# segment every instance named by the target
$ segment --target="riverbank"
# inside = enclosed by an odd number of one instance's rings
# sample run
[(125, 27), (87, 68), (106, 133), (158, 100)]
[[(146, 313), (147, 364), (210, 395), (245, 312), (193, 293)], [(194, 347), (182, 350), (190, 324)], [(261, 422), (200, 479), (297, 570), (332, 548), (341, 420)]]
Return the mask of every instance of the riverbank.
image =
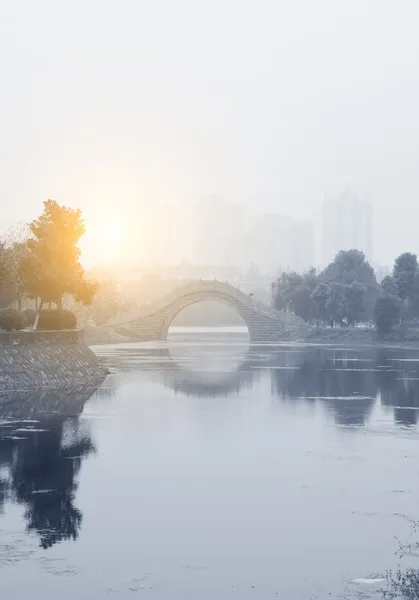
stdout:
[[(307, 343), (317, 345), (339, 345), (343, 344), (353, 346), (378, 346), (411, 347), (419, 345), (419, 330), (415, 329), (400, 330), (389, 335), (380, 337), (374, 328), (342, 327), (333, 328), (327, 327), (309, 327), (296, 338), (295, 331), (289, 333), (285, 332), (277, 342), (266, 340), (266, 344), (277, 343)], [(86, 328), (85, 337), (86, 343), (90, 346), (144, 342), (141, 338), (126, 329), (121, 328), (115, 329), (103, 326), (94, 326), (90, 325)], [(233, 334), (237, 332), (243, 335), (247, 333), (247, 327), (175, 327), (170, 331), (178, 336), (196, 332), (200, 332), (207, 337), (211, 334), (216, 335), (222, 333), (228, 333)]]
[(353, 327), (349, 328), (311, 327), (306, 337), (306, 341), (313, 343), (342, 342), (346, 343), (367, 344), (374, 344), (387, 345), (397, 343), (403, 343), (419, 344), (419, 330), (415, 329), (401, 329), (384, 336), (380, 336), (374, 328), (361, 328)]

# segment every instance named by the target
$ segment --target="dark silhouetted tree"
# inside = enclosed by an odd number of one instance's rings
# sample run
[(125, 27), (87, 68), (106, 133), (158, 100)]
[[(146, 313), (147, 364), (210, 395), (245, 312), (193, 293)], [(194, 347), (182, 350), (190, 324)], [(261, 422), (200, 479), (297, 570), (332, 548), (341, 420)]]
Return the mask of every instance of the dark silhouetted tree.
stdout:
[(367, 290), (366, 286), (356, 281), (350, 284), (345, 284), (344, 289), (345, 317), (347, 317), (349, 324), (353, 324), (358, 321), (362, 320), (365, 315), (366, 308)]
[(286, 273), (282, 273), (273, 287), (274, 299), (274, 306), (280, 310), (287, 310), (292, 312), (306, 321), (310, 321), (315, 315), (315, 307), (311, 295), (316, 285), (317, 278), (315, 269), (311, 269), (301, 275), (295, 272)]
[(413, 293), (415, 277), (418, 267), (418, 263), (416, 254), (405, 252), (396, 259), (393, 271), (393, 279), (397, 294), (398, 297), (405, 303)]
[(321, 283), (315, 287), (311, 295), (314, 306), (315, 315), (318, 326), (320, 321), (324, 322), (329, 320), (328, 315), (327, 307), (327, 303), (330, 293), (329, 284)]
[(341, 324), (345, 316), (345, 310), (344, 287), (341, 283), (336, 282), (332, 282), (329, 286), (329, 296), (326, 303), (326, 308), (331, 327), (336, 323)]
[(319, 275), (319, 283), (327, 283), (336, 282), (344, 285), (358, 282), (369, 288), (376, 290), (378, 286), (373, 268), (368, 262), (363, 252), (354, 250), (341, 251), (337, 254), (333, 262), (328, 265)]
[(388, 295), (392, 295), (396, 296), (397, 294), (397, 290), (393, 277), (389, 275), (385, 276), (387, 277), (384, 277), (381, 283), (381, 288), (384, 293)]
[(374, 318), (379, 334), (388, 334), (399, 323), (402, 309), (402, 307), (400, 299), (394, 296), (385, 295), (378, 298), (375, 305), (374, 314)]

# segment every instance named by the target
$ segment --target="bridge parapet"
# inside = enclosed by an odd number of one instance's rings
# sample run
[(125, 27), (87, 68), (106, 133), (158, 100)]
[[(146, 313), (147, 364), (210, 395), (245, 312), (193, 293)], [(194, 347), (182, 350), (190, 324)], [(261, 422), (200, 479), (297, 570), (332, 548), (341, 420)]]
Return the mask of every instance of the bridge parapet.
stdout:
[(176, 288), (158, 301), (134, 311), (116, 316), (107, 323), (108, 328), (114, 326), (124, 327), (132, 330), (142, 338), (153, 339), (165, 339), (170, 324), (175, 316), (186, 307), (197, 302), (206, 301), (220, 301), (230, 305), (241, 315), (248, 328), (251, 340), (278, 339), (295, 332), (300, 338), (302, 332), (307, 329), (306, 323), (294, 315), (280, 311), (256, 301), (249, 295), (228, 283), (215, 280), (195, 280), (186, 283)]

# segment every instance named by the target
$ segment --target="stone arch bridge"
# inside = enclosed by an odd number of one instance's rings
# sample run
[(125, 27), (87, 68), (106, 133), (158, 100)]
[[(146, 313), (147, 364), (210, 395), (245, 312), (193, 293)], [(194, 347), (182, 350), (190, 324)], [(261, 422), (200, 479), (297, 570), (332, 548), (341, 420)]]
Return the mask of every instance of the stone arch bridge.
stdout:
[(141, 340), (166, 340), (170, 325), (177, 314), (190, 305), (203, 301), (217, 301), (225, 303), (237, 311), (242, 318), (248, 328), (250, 340), (254, 342), (301, 339), (307, 327), (303, 320), (288, 313), (274, 309), (256, 301), (250, 296), (232, 285), (215, 280), (210, 281), (200, 280), (186, 283), (173, 290), (170, 294), (151, 304), (127, 313), (123, 313), (114, 317), (107, 323), (107, 327), (113, 327), (121, 333), (129, 334)]

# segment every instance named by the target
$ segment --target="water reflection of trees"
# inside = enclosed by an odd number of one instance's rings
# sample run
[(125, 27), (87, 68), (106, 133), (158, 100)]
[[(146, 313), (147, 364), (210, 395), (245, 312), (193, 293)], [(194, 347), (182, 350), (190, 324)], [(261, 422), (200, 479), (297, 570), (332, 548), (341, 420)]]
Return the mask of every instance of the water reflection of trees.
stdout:
[(300, 354), (299, 365), (293, 369), (283, 368), (280, 355), (277, 361), (277, 367), (274, 371), (274, 391), (280, 398), (314, 402), (321, 399), (333, 413), (338, 424), (361, 425), (366, 422), (379, 396), (383, 406), (392, 407), (394, 411), (394, 417), (397, 422), (407, 425), (416, 424), (419, 405), (419, 354), (411, 350), (379, 349), (335, 349), (318, 347), (303, 349)]
[(377, 371), (377, 380), (380, 393), (382, 407), (392, 407), (394, 411), (394, 417), (396, 421), (407, 426), (417, 424), (419, 401), (419, 354), (417, 351), (407, 350), (392, 351), (388, 349), (381, 349), (377, 354), (377, 365), (381, 367)]
[[(16, 394), (0, 403), (0, 467), (3, 477), (0, 481), (0, 512), (6, 500), (23, 505), (28, 532), (37, 532), (42, 548), (48, 548), (58, 542), (77, 538), (82, 522), (82, 513), (75, 505), (75, 496), (77, 489), (77, 478), (83, 458), (94, 452), (94, 446), (88, 431), (84, 429), (79, 419), (79, 415), (85, 402), (92, 393), (91, 389), (65, 391), (44, 394)], [(31, 407), (33, 411), (23, 416), (21, 409), (15, 414), (11, 407), (21, 405)], [(61, 407), (61, 412), (53, 411), (58, 402)]]
[(266, 367), (273, 374), (273, 393), (285, 400), (302, 401), (306, 403), (322, 402), (333, 415), (337, 424), (359, 426), (366, 423), (379, 397), (382, 406), (392, 408), (395, 420), (404, 425), (416, 424), (419, 405), (419, 352), (412, 349), (349, 348), (314, 347), (296, 348), (261, 347), (251, 349), (233, 371), (213, 373), (214, 379), (200, 379), (200, 371), (185, 370), (170, 354), (166, 349), (159, 349), (148, 364), (152, 368), (159, 366), (166, 385), (178, 393), (194, 396), (225, 396), (239, 393), (244, 389), (251, 388)]

